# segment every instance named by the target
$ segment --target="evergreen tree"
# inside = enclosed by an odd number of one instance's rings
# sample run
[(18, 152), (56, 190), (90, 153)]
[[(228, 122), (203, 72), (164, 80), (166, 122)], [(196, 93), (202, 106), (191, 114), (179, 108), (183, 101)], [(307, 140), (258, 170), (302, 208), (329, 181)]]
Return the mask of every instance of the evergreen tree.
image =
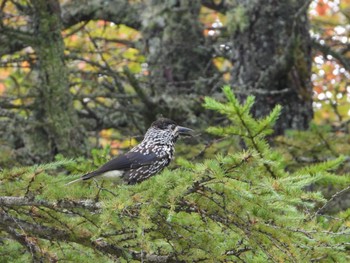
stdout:
[[(198, 163), (179, 158), (178, 163), (181, 167), (175, 170), (168, 170), (138, 185), (116, 185), (106, 182), (91, 182), (64, 186), (71, 178), (62, 172), (55, 176), (62, 166), (68, 171), (83, 172), (89, 168), (85, 160), (60, 160), (51, 164), (6, 170), (1, 173), (0, 202), (1, 254), (5, 261), (19, 262), (36, 261), (111, 262), (118, 258), (121, 262), (130, 261), (167, 262), (239, 262), (349, 262), (349, 225), (350, 209), (333, 216), (323, 215), (323, 208), (329, 203), (320, 192), (305, 191), (306, 186), (321, 181), (349, 185), (350, 178), (332, 173), (345, 160), (342, 156), (319, 163), (288, 170), (286, 160), (280, 152), (270, 146), (265, 137), (273, 132), (273, 126), (279, 115), (281, 109), (278, 105), (266, 118), (255, 120), (250, 113), (254, 103), (254, 97), (249, 96), (244, 104), (240, 104), (229, 87), (224, 87), (227, 102), (220, 102), (211, 98), (205, 98), (205, 107), (225, 115), (230, 122), (226, 127), (211, 127), (207, 131), (217, 136), (231, 138), (238, 135), (246, 149), (232, 153), (227, 152)], [(25, 247), (27, 253), (22, 253)]]

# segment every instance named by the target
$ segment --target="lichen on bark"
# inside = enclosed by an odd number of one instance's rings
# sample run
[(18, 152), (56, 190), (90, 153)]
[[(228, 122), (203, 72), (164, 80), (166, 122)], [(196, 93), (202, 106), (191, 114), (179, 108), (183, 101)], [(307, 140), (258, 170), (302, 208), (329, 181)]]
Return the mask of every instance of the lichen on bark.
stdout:
[(246, 11), (246, 15), (249, 19), (249, 30), (236, 30), (232, 36), (232, 53), (231, 60), (233, 64), (232, 77), (232, 86), (243, 101), (247, 95), (252, 94), (257, 97), (254, 112), (255, 116), (260, 117), (264, 116), (278, 104), (283, 105), (283, 110), (276, 126), (276, 133), (281, 134), (287, 129), (306, 129), (313, 116), (312, 103), (312, 88), (310, 80), (311, 72), (311, 42), (308, 30), (307, 5), (304, 1), (288, 1), (278, 2), (270, 0), (263, 3), (252, 0), (248, 1), (238, 0), (237, 4)]
[(33, 117), (33, 121), (37, 123), (32, 129), (30, 139), (26, 146), (30, 150), (32, 155), (39, 155), (41, 160), (50, 159), (57, 153), (61, 153), (67, 156), (75, 156), (84, 152), (85, 148), (84, 135), (79, 123), (77, 115), (73, 107), (72, 95), (70, 95), (67, 69), (64, 62), (64, 43), (61, 34), (61, 26), (59, 2), (55, 0), (31, 0), (35, 14), (34, 16), (35, 40), (33, 47), (37, 56), (38, 82), (33, 92), (36, 96)]

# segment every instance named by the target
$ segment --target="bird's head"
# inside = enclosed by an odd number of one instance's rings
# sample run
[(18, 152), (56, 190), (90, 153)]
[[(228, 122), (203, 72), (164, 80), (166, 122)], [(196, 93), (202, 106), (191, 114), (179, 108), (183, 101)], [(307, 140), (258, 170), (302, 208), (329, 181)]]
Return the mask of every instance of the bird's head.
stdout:
[(165, 144), (170, 143), (175, 143), (179, 135), (190, 135), (193, 130), (182, 126), (177, 125), (176, 122), (166, 118), (162, 118), (152, 123), (151, 127), (148, 130), (145, 136), (145, 139), (151, 139), (157, 143)]

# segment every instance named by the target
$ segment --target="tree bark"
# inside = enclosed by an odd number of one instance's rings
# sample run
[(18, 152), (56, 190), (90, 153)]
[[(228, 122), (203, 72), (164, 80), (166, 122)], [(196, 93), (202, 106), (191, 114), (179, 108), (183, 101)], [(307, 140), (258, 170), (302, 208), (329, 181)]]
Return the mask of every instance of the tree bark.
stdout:
[(31, 155), (39, 155), (41, 160), (46, 160), (51, 159), (56, 153), (61, 153), (67, 156), (76, 156), (83, 153), (85, 149), (84, 134), (83, 130), (80, 126), (77, 115), (73, 106), (72, 96), (69, 90), (69, 86), (67, 69), (64, 63), (64, 43), (61, 34), (60, 9), (58, 0), (31, 0), (35, 12), (33, 16), (36, 40), (33, 46), (37, 56), (39, 72), (39, 81), (34, 91), (36, 98), (34, 110), (34, 120), (37, 124), (31, 133)]
[(251, 0), (237, 0), (237, 6), (228, 11), (229, 24), (228, 28), (232, 34), (232, 54), (231, 59), (233, 63), (232, 78), (232, 86), (237, 94), (243, 99), (248, 95), (256, 95), (256, 103), (254, 109), (254, 116), (259, 117), (266, 116), (277, 103), (283, 106), (283, 111), (276, 125), (276, 134), (281, 134), (287, 129), (307, 129), (313, 115), (312, 103), (311, 68), (311, 43), (307, 13), (309, 1), (282, 1), (270, 0), (262, 2)]
[[(149, 2), (143, 13), (143, 20), (142, 29), (149, 72), (149, 87), (151, 97), (155, 106), (148, 114), (149, 122), (160, 112), (170, 117), (182, 122), (189, 118), (189, 107), (192, 110), (197, 106), (195, 101), (202, 95), (206, 95), (211, 86), (207, 84), (213, 78), (214, 69), (211, 61), (212, 57), (209, 48), (206, 47), (205, 39), (202, 33), (203, 29), (199, 19), (199, 14), (201, 6), (201, 1), (197, 0), (193, 1), (165, 1), (155, 0)], [(193, 100), (188, 98), (193, 95)], [(185, 105), (181, 104), (186, 101)]]

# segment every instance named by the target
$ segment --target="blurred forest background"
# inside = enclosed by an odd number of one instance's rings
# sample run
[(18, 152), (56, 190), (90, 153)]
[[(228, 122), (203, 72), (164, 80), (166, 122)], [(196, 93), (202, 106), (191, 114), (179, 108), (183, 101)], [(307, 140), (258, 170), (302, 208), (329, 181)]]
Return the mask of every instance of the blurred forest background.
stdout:
[(29, 164), (52, 160), (56, 154), (61, 153), (67, 156), (89, 155), (91, 148), (109, 144), (114, 150), (124, 146), (123, 141), (142, 135), (146, 128), (159, 116), (169, 117), (184, 125), (203, 131), (210, 124), (220, 123), (220, 117), (213, 116), (202, 108), (203, 97), (208, 95), (220, 98), (223, 84), (229, 84), (237, 95), (243, 100), (248, 95), (256, 95), (257, 101), (254, 111), (257, 117), (266, 115), (277, 103), (283, 105), (283, 112), (275, 128), (277, 135), (288, 129), (306, 130), (312, 120), (318, 124), (327, 124), (339, 131), (346, 130), (349, 118), (349, 1), (286, 1), (277, 5), (274, 0), (261, 4), (245, 1), (78, 1), (4, 1), (1, 4), (0, 50), (1, 57), (0, 72), (1, 109), (0, 114), (0, 138), (1, 142), (0, 161), (2, 167), (17, 164)]
[[(157, 227), (144, 223), (130, 227), (131, 221), (125, 225), (138, 231), (133, 237), (123, 226), (110, 224), (116, 229), (121, 228), (120, 232), (114, 234), (93, 230), (97, 223), (95, 216), (101, 208), (99, 201), (110, 198), (102, 186), (96, 195), (93, 184), (80, 191), (78, 185), (70, 196), (64, 196), (62, 187), (46, 195), (44, 186), (53, 180), (45, 170), (60, 171), (64, 176), (87, 172), (117, 154), (126, 151), (142, 139), (142, 134), (155, 119), (163, 115), (197, 131), (197, 136), (187, 139), (177, 147), (177, 155), (182, 157), (172, 167), (193, 168), (193, 174), (200, 174), (201, 167), (194, 168), (186, 161), (199, 162), (212, 158), (221, 160), (219, 156), (229, 156), (238, 152), (243, 155), (231, 160), (238, 167), (257, 152), (259, 162), (250, 169), (261, 165), (270, 171), (266, 177), (277, 179), (274, 172), (321, 175), (318, 169), (332, 170), (321, 183), (311, 179), (299, 184), (301, 190), (321, 191), (330, 202), (307, 193), (304, 200), (315, 201), (315, 207), (310, 208), (316, 215), (327, 212), (337, 219), (335, 224), (322, 219), (323, 234), (330, 234), (330, 239), (349, 237), (350, 215), (349, 173), (350, 165), (350, 0), (288, 0), (284, 1), (222, 0), (151, 0), (0, 0), (0, 168), (3, 172), (0, 204), (6, 208), (1, 211), (0, 222), (6, 238), (0, 240), (10, 248), (1, 252), (10, 255), (8, 260), (15, 258), (19, 247), (24, 246), (29, 252), (19, 260), (54, 261), (58, 258), (48, 250), (51, 245), (63, 259), (77, 260), (77, 255), (64, 253), (67, 249), (79, 253), (83, 246), (93, 248), (84, 255), (92, 260), (107, 260), (103, 256), (159, 262), (182, 261), (181, 254), (195, 261), (214, 259), (219, 256), (212, 251), (208, 254), (182, 250), (169, 240), (170, 248), (161, 243), (148, 246), (150, 241), (160, 237), (152, 232)], [(255, 235), (254, 246), (249, 241), (230, 236), (238, 249), (227, 249), (220, 256), (245, 262), (255, 259), (281, 262), (287, 258), (291, 262), (298, 262), (298, 247), (293, 251), (281, 237), (264, 231), (266, 241)], [(166, 179), (162, 181), (147, 183), (129, 192), (123, 188), (119, 194), (127, 204), (128, 197), (136, 203), (140, 198), (134, 193), (161, 185)], [(103, 203), (102, 207), (120, 210), (121, 215), (132, 218), (140, 207), (135, 207), (125, 215), (125, 203)], [(250, 95), (255, 96), (255, 103), (242, 108), (221, 88), (228, 85), (240, 102), (250, 101)], [(229, 100), (233, 105), (225, 107), (243, 118), (238, 120), (206, 97), (222, 102)], [(345, 259), (343, 255), (337, 257), (323, 252), (312, 257), (313, 261)], [(316, 240), (313, 224), (308, 231), (293, 227), (294, 233), (303, 233), (308, 238)], [(349, 242), (342, 241), (324, 248), (349, 251)], [(255, 145), (254, 137), (261, 134), (267, 138), (271, 147)], [(255, 123), (246, 113), (249, 108), (254, 118), (264, 118), (272, 112), (264, 125)], [(196, 192), (197, 186), (192, 188), (181, 181), (186, 196)], [(69, 231), (83, 223), (91, 225), (77, 234)], [(62, 218), (66, 210), (80, 218), (72, 221)], [(101, 237), (114, 239), (112, 243), (103, 243), (99, 238), (90, 243), (99, 233)], [(269, 180), (266, 184), (277, 190), (285, 181), (276, 183)], [(297, 192), (293, 192), (293, 198), (286, 196), (299, 209)], [(172, 215), (178, 212), (175, 208), (164, 206), (155, 209), (164, 209)], [(254, 136), (243, 143), (240, 138), (255, 130)], [(280, 254), (267, 250), (267, 238)], [(263, 214), (254, 214), (265, 204), (259, 203), (252, 213), (259, 219)], [(207, 213), (202, 218), (225, 223)], [(241, 229), (248, 227), (237, 222), (236, 217), (232, 224)], [(43, 173), (46, 179), (35, 183), (36, 176)], [(277, 105), (283, 106), (278, 118), (274, 110)], [(61, 246), (60, 241), (76, 243), (80, 245)], [(321, 163), (328, 164), (314, 169), (304, 168)], [(171, 224), (168, 214), (164, 219), (164, 225)], [(253, 225), (260, 221), (252, 217), (248, 221)], [(244, 175), (255, 174), (250, 170), (241, 170)], [(57, 240), (46, 237), (57, 232)], [(181, 206), (189, 204), (182, 195)], [(270, 164), (276, 162), (279, 168), (269, 168)], [(5, 196), (16, 196), (21, 199), (6, 199)], [(102, 220), (112, 220), (102, 213)], [(113, 246), (114, 242), (120, 243), (123, 248)], [(132, 248), (134, 252), (124, 252), (125, 248)], [(140, 243), (136, 241), (152, 233)], [(227, 128), (238, 124), (237, 130)], [(273, 136), (268, 129), (273, 124)], [(37, 239), (52, 240), (52, 244)], [(265, 150), (274, 154), (271, 159)], [(171, 178), (169, 170), (164, 178)], [(23, 182), (15, 181), (23, 175)], [(213, 127), (210, 133), (206, 131), (209, 126)], [(210, 170), (212, 164), (203, 165)], [(8, 243), (7, 238), (18, 241)], [(224, 127), (219, 132), (214, 127)], [(277, 155), (284, 159), (277, 162)], [(195, 179), (188, 178), (188, 185)], [(150, 217), (148, 210), (142, 211)]]

